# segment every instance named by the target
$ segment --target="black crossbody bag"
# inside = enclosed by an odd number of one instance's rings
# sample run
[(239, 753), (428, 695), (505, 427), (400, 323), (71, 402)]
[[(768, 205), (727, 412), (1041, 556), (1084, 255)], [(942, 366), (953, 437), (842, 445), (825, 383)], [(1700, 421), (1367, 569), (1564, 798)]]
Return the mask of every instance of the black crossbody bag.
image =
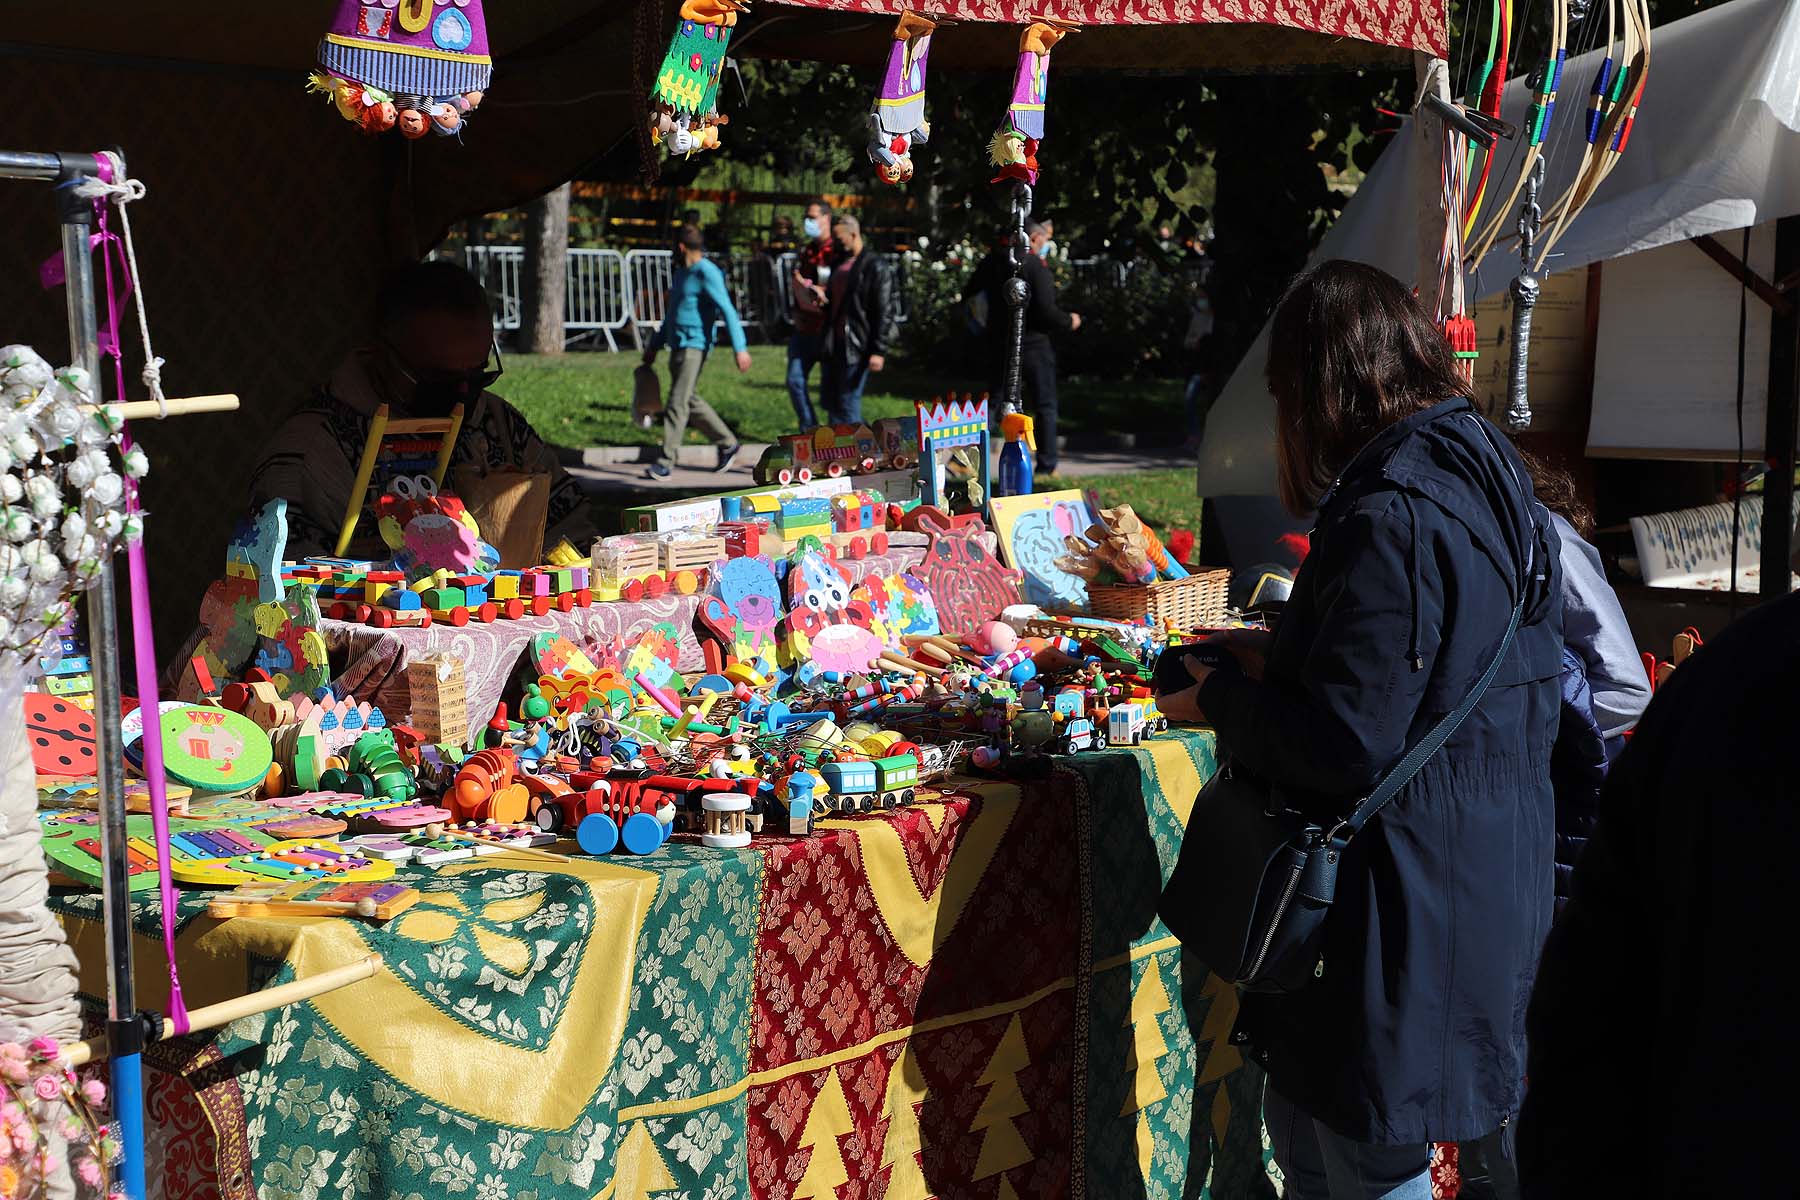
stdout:
[(1406, 785), (1465, 720), (1494, 679), (1523, 617), (1524, 587), (1492, 662), (1458, 707), (1441, 719), (1345, 818), (1329, 829), (1280, 804), (1268, 783), (1226, 763), (1202, 789), (1191, 813), (1178, 861), (1159, 904), (1159, 914), (1172, 933), (1215, 974), (1249, 992), (1278, 993), (1295, 992), (1313, 980), (1322, 966), (1320, 949), (1325, 921), (1334, 898), (1338, 866), (1351, 839)]

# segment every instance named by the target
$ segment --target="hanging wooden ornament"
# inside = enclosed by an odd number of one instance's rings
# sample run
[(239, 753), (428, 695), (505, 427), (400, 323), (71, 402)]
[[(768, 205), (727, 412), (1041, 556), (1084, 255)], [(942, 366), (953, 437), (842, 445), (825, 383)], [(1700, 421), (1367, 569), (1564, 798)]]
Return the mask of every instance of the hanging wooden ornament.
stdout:
[(405, 137), (417, 139), (431, 132), (447, 136), (457, 134), (468, 114), (478, 106), (491, 82), (492, 66), (481, 0), (340, 0), (334, 21), (320, 43), (318, 56), (322, 69), (311, 76), (308, 89), (327, 95), (343, 117), (372, 135), (398, 129)]
[(742, 0), (685, 0), (680, 9), (680, 20), (653, 86), (650, 125), (652, 141), (666, 146), (671, 156), (687, 157), (699, 151), (713, 149), (719, 145), (719, 128), (729, 123), (717, 110), (717, 96), (731, 34), (739, 13), (748, 10)]
[(1006, 114), (989, 143), (990, 162), (999, 170), (993, 182), (1011, 179), (1035, 185), (1038, 174), (1037, 152), (1045, 131), (1049, 54), (1060, 39), (1079, 28), (1075, 23), (1048, 19), (1032, 22), (1022, 33), (1011, 99)]
[(930, 43), (938, 22), (909, 9), (904, 10), (897, 21), (880, 91), (869, 116), (872, 137), (866, 150), (880, 180), (893, 186), (907, 182), (913, 175), (912, 147), (928, 143), (930, 129), (925, 117), (925, 93)]

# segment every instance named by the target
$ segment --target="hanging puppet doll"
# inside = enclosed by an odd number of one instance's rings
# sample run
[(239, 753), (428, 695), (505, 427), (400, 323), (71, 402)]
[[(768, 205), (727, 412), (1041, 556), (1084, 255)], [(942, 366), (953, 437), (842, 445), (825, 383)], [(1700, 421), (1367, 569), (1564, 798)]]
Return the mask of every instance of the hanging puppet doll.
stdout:
[(897, 185), (909, 181), (914, 173), (911, 152), (914, 146), (928, 143), (930, 129), (925, 117), (925, 89), (931, 38), (938, 23), (909, 9), (902, 12), (896, 25), (880, 91), (869, 117), (871, 136), (867, 151), (878, 178), (885, 183)]
[(1079, 28), (1074, 23), (1055, 20), (1038, 20), (1029, 25), (1022, 34), (1011, 100), (1006, 114), (989, 143), (990, 163), (999, 169), (994, 182), (1013, 178), (1034, 186), (1038, 177), (1037, 151), (1044, 135), (1049, 53), (1061, 38)]
[(729, 119), (717, 112), (717, 96), (731, 33), (740, 12), (747, 10), (743, 0), (685, 0), (680, 10), (680, 21), (654, 83), (651, 122), (652, 141), (666, 145), (671, 156), (690, 156), (695, 152), (718, 148), (721, 128)]
[(449, 137), (459, 131), (467, 114), (479, 105), (492, 77), (492, 66), (481, 0), (339, 0), (336, 18), (319, 45), (318, 56), (323, 69), (310, 76), (309, 89), (329, 96), (342, 116), (372, 135), (396, 129), (414, 140), (432, 132)]

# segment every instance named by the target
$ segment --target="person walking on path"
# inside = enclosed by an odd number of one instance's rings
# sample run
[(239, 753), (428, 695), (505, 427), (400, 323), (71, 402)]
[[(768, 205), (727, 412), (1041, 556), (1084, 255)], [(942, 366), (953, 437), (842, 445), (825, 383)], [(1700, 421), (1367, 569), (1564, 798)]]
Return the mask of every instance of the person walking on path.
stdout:
[[(1022, 273), (1028, 289), (1020, 366), (1022, 407), (1032, 414), (1038, 453), (1037, 472), (1044, 475), (1055, 473), (1058, 463), (1056, 359), (1050, 335), (1071, 333), (1081, 328), (1081, 315), (1057, 308), (1055, 283), (1045, 260), (1053, 240), (1053, 225), (1048, 220), (1027, 224), (1028, 245)], [(1005, 287), (1011, 276), (1010, 239), (1003, 239), (979, 264), (964, 292), (965, 303), (980, 295), (986, 295), (987, 330), (990, 361), (991, 395), (997, 400), (1003, 395), (1006, 366), (1011, 350), (1012, 308), (1005, 298)]]
[(797, 260), (790, 282), (794, 328), (788, 344), (786, 384), (801, 432), (813, 428), (817, 423), (808, 387), (808, 376), (820, 359), (826, 318), (827, 286), (837, 256), (832, 237), (831, 209), (820, 200), (807, 205), (803, 229), (808, 240), (797, 250)]
[(865, 253), (865, 243), (858, 219), (842, 214), (833, 221), (833, 235), (841, 257), (832, 272), (828, 289), (828, 306), (821, 381), (821, 400), (833, 425), (861, 423), (861, 397), (869, 373), (884, 370), (886, 350), (896, 336), (898, 308), (897, 285), (890, 265), (873, 253)]
[(644, 364), (653, 364), (658, 350), (666, 344), (670, 349), (670, 388), (663, 415), (663, 439), (658, 458), (646, 469), (650, 478), (668, 478), (691, 420), (718, 448), (717, 472), (728, 471), (740, 450), (737, 436), (697, 391), (701, 371), (714, 342), (716, 322), (724, 320), (739, 372), (748, 372), (752, 364), (742, 324), (731, 300), (722, 271), (706, 257), (706, 246), (699, 228), (692, 223), (681, 226), (676, 239), (676, 264), (672, 273), (664, 320), (644, 351)]

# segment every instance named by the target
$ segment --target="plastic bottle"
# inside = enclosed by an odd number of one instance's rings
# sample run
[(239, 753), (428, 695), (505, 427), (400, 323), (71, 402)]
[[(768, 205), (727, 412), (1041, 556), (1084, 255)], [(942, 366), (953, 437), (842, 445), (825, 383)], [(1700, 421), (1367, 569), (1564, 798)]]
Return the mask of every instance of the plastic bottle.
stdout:
[(1001, 431), (1005, 440), (999, 461), (999, 476), (996, 494), (1001, 496), (1028, 495), (1034, 490), (1034, 470), (1033, 465), (1035, 454), (1034, 421), (1029, 415), (1014, 411), (1002, 416)]

